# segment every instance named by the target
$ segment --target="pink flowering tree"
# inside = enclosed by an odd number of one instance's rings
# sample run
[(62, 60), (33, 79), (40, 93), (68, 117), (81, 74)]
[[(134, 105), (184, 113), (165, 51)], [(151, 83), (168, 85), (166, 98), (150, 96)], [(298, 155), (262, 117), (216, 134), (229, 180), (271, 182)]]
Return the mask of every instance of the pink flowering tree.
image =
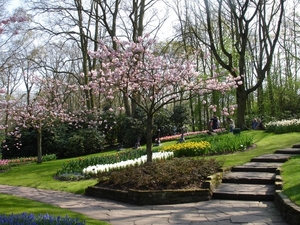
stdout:
[[(10, 122), (9, 127), (14, 127), (14, 129), (6, 134), (15, 138), (15, 148), (22, 150), (22, 143), (18, 142), (21, 136), (21, 128), (29, 129), (30, 128), (35, 130), (37, 134), (36, 138), (37, 142), (37, 163), (42, 163), (42, 133), (43, 129), (50, 127), (56, 122), (77, 124), (83, 119), (76, 113), (70, 113), (68, 110), (68, 105), (66, 100), (68, 95), (78, 91), (77, 86), (66, 84), (61, 81), (52, 79), (43, 79), (35, 78), (35, 85), (39, 84), (39, 88), (34, 98), (27, 102), (17, 101), (13, 103), (7, 103), (9, 106), (7, 112), (8, 113)], [(9, 147), (4, 144), (3, 145), (4, 148)]]
[(123, 42), (115, 39), (117, 46), (117, 51), (105, 45), (104, 42), (100, 42), (98, 51), (89, 53), (91, 57), (99, 59), (101, 63), (101, 69), (91, 72), (90, 78), (91, 82), (86, 88), (92, 89), (95, 94), (103, 93), (107, 99), (113, 99), (116, 93), (121, 92), (138, 105), (147, 115), (146, 129), (147, 155), (147, 161), (152, 163), (152, 147), (153, 125), (153, 118), (154, 114), (167, 105), (173, 102), (187, 100), (191, 98), (191, 92), (201, 94), (207, 93), (213, 91), (219, 91), (223, 93), (237, 87), (240, 78), (234, 78), (231, 76), (223, 77), (201, 78), (201, 72), (195, 70), (195, 67), (192, 61), (186, 60), (187, 57), (171, 58), (166, 55), (158, 55), (154, 50), (155, 45), (155, 40), (148, 37), (142, 38), (140, 37), (137, 43), (131, 42)]
[[(8, 18), (0, 20), (0, 34), (3, 34), (5, 30), (6, 27), (10, 24), (21, 23), (27, 21), (28, 21), (28, 17), (25, 15), (16, 15), (12, 16)], [(16, 31), (18, 30), (14, 31), (14, 35), (15, 34), (19, 33)]]

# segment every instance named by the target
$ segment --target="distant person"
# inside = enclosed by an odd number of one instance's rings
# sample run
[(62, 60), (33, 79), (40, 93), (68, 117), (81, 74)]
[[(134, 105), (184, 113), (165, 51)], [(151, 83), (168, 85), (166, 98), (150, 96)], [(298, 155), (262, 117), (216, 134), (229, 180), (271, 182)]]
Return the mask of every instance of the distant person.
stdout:
[(257, 122), (256, 130), (265, 130), (265, 127), (263, 123), (264, 122), (263, 119), (259, 119)]
[(227, 117), (227, 122), (229, 125), (229, 131), (232, 132), (234, 131), (232, 130), (236, 127), (235, 126), (233, 119), (232, 119), (229, 117)]
[(210, 122), (212, 131), (213, 130), (220, 128), (219, 127), (219, 121), (217, 116), (215, 115), (211, 118)]
[(257, 128), (258, 122), (256, 118), (254, 118), (251, 125), (252, 129), (255, 130)]

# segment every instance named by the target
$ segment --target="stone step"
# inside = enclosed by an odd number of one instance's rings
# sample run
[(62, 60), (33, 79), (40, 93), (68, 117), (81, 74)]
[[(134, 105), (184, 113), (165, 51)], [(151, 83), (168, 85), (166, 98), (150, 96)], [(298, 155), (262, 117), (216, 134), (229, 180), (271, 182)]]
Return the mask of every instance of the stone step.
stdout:
[(288, 148), (284, 149), (279, 149), (274, 152), (277, 154), (300, 154), (300, 148)]
[(275, 182), (275, 177), (276, 177), (275, 173), (261, 172), (229, 172), (223, 176), (222, 183), (226, 183), (245, 184), (274, 184)]
[(296, 148), (300, 148), (300, 143), (296, 144), (295, 144), (291, 147)]
[(260, 201), (269, 201), (274, 200), (275, 188), (275, 186), (270, 184), (239, 184), (223, 183), (218, 186), (218, 187), (213, 193), (212, 198), (217, 199), (239, 200)]
[(249, 162), (242, 165), (236, 166), (234, 166), (231, 170), (231, 171), (236, 172), (263, 172), (276, 173), (276, 170), (284, 163), (278, 162)]
[(295, 155), (293, 154), (267, 154), (259, 156), (258, 156), (251, 159), (251, 162), (285, 162), (291, 158), (291, 157)]

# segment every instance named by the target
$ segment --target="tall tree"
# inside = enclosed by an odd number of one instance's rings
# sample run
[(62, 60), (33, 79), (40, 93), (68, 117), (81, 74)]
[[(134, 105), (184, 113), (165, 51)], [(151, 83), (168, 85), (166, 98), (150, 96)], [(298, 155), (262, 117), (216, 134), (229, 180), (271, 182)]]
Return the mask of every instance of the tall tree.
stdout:
[[(285, 0), (270, 0), (262, 1), (258, 0), (254, 1), (246, 0), (239, 1), (235, 0), (220, 0), (214, 1), (204, 0), (203, 6), (200, 1), (195, 1), (189, 21), (191, 30), (197, 39), (211, 49), (213, 55), (219, 64), (235, 77), (242, 75), (243, 84), (238, 87), (236, 91), (236, 97), (238, 106), (237, 113), (237, 125), (242, 129), (246, 128), (245, 117), (248, 95), (260, 88), (270, 68), (280, 32), (284, 10)], [(254, 63), (252, 65), (255, 69), (256, 80), (250, 85), (247, 81), (249, 76), (248, 72), (249, 60)], [(198, 25), (203, 23), (207, 25), (203, 28)]]

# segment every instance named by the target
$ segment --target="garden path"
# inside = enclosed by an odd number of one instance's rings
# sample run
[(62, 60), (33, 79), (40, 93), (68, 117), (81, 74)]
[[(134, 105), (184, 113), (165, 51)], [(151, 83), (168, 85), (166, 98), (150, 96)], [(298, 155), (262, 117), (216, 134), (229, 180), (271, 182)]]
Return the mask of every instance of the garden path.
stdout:
[(13, 195), (26, 198), (45, 203), (50, 204), (82, 214), (95, 219), (108, 222), (114, 225), (165, 225), (169, 224), (192, 225), (228, 225), (232, 224), (237, 225), (247, 224), (258, 225), (287, 225), (272, 201), (255, 201), (221, 200), (213, 200), (202, 202), (190, 203), (171, 205), (137, 206), (114, 201), (96, 198), (88, 196), (48, 190), (42, 190), (34, 188), (0, 185), (0, 193)]

